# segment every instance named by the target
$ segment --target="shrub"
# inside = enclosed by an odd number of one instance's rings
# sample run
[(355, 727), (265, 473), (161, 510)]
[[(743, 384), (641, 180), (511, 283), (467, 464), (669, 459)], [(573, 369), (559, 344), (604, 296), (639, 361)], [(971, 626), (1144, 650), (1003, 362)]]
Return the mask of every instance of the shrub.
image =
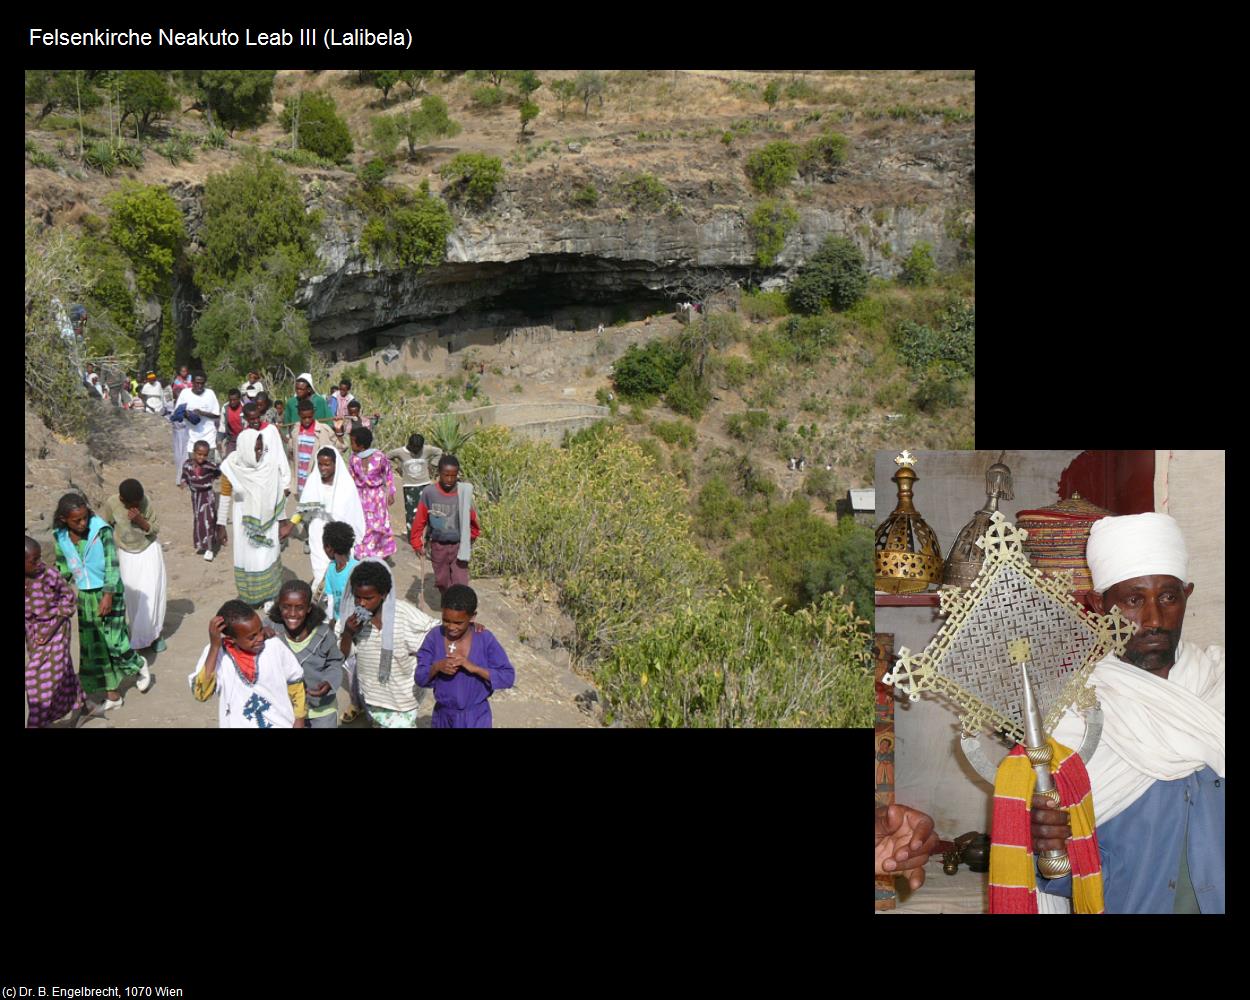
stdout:
[(775, 291), (747, 293), (741, 296), (738, 309), (753, 321), (767, 320), (786, 315), (789, 310), (786, 295), (783, 291)]
[(931, 283), (936, 274), (936, 267), (932, 255), (932, 245), (927, 242), (922, 241), (915, 243), (903, 263), (900, 274), (900, 279), (904, 284), (914, 286), (924, 286)]
[(336, 103), (331, 95), (317, 91), (310, 91), (287, 100), (280, 117), (280, 122), (284, 130), (289, 133), (298, 128), (297, 147), (311, 152), (335, 163), (344, 161), (353, 150), (351, 135), (345, 120), (337, 114)]
[(666, 403), (673, 411), (695, 420), (700, 419), (712, 399), (712, 395), (704, 380), (697, 375), (689, 363), (682, 367), (674, 380), (665, 393), (664, 398)]
[(708, 480), (698, 494), (695, 504), (694, 530), (703, 537), (714, 540), (732, 538), (736, 532), (739, 520), (745, 507), (743, 501), (734, 495), (723, 477), (717, 474)]
[(639, 398), (660, 395), (666, 392), (675, 380), (685, 361), (683, 354), (673, 345), (663, 340), (655, 340), (644, 346), (631, 345), (620, 359), (613, 366), (612, 378), (618, 392), (623, 397)]
[(798, 171), (804, 176), (827, 174), (845, 162), (849, 151), (850, 143), (846, 136), (838, 133), (827, 133), (804, 144), (798, 158)]
[(670, 445), (688, 449), (694, 446), (696, 439), (695, 425), (683, 420), (673, 421), (653, 421), (650, 425), (650, 429), (653, 434)]
[(918, 409), (927, 413), (936, 413), (944, 409), (959, 405), (963, 399), (963, 388), (958, 384), (963, 374), (959, 367), (948, 361), (939, 360), (929, 363), (920, 379), (912, 399)]
[(575, 206), (587, 208), (593, 208), (598, 204), (599, 196), (598, 192), (592, 184), (588, 184), (583, 187), (578, 189), (572, 196), (570, 200)]
[(314, 234), (320, 225), (320, 213), (306, 211), (299, 183), (270, 158), (255, 156), (229, 171), (210, 175), (205, 182), (203, 201), (203, 221), (198, 238), (202, 250), (195, 258), (195, 281), (206, 295), (230, 283), (238, 274), (253, 267), (276, 251), (286, 256), (295, 267), (286, 295), (293, 294), (300, 269), (312, 266), (316, 262)]
[(742, 413), (729, 414), (726, 418), (725, 429), (731, 436), (741, 441), (748, 442), (756, 440), (769, 424), (769, 414), (763, 410), (749, 410)]
[(760, 267), (771, 267), (782, 250), (788, 233), (798, 224), (798, 213), (793, 207), (783, 202), (771, 199), (760, 203), (752, 214), (747, 224), (756, 247), (756, 260)]
[(360, 239), (361, 251), (371, 260), (389, 265), (419, 270), (440, 264), (445, 258), (447, 238), (454, 228), (455, 224), (450, 212), (442, 201), (428, 192), (428, 187), (424, 185), (416, 195), (400, 190), (386, 192), (378, 212), (372, 216), (363, 228)]
[(753, 153), (747, 158), (744, 168), (751, 183), (762, 194), (771, 194), (790, 183), (796, 172), (798, 160), (798, 148), (792, 143), (785, 141), (778, 141), (769, 144)]
[(62, 338), (61, 325), (70, 304), (79, 301), (94, 277), (82, 259), (80, 243), (63, 229), (47, 229), (39, 233), (32, 218), (26, 217), (25, 225), (24, 391), (34, 410), (54, 429), (61, 433), (80, 432), (85, 422), (86, 400), (81, 388), (77, 359)]
[(461, 153), (438, 171), (445, 182), (444, 195), (452, 203), (462, 201), (471, 208), (482, 209), (492, 200), (504, 173), (501, 158), (477, 154)]
[(622, 197), (633, 211), (657, 211), (664, 208), (670, 198), (670, 193), (667, 187), (652, 175), (643, 173), (635, 176), (621, 184)]
[(496, 433), (466, 449), (461, 461), (475, 482), (495, 476), (509, 477), (509, 486), (490, 510), (490, 531), (479, 539), (473, 555), (483, 574), (511, 574), (552, 583), (560, 590), (560, 603), (573, 618), (575, 629), (574, 653), (580, 658), (597, 658), (659, 616), (677, 594), (697, 594), (720, 579), (718, 567), (690, 539), (690, 517), (673, 505), (670, 489), (657, 489), (657, 472), (640, 447), (616, 427), (562, 450), (545, 443), (515, 441), (508, 433)]
[(114, 153), (117, 163), (121, 166), (137, 169), (144, 164), (144, 153), (141, 146), (130, 143), (123, 143), (115, 146)]
[(823, 500), (828, 504), (833, 502), (839, 493), (833, 472), (822, 467), (817, 467), (807, 474), (803, 487), (804, 494)]
[(378, 158), (367, 162), (360, 171), (358, 176), (362, 184), (367, 187), (378, 187), (389, 173), (389, 168), (385, 160)]
[(43, 152), (29, 140), (27, 140), (25, 154), (32, 166), (55, 170), (59, 167), (56, 157)]
[(742, 357), (731, 356), (724, 359), (721, 365), (724, 378), (727, 385), (732, 388), (739, 388), (745, 384), (752, 371), (752, 366)]
[(915, 372), (923, 372), (936, 361), (948, 362), (959, 376), (975, 374), (975, 321), (972, 307), (954, 306), (942, 315), (942, 327), (936, 331), (928, 326), (909, 321), (901, 322), (891, 337), (891, 341), (900, 358)]
[(868, 276), (864, 266), (863, 255), (855, 244), (848, 238), (830, 235), (792, 284), (790, 291), (790, 303), (797, 312), (811, 314), (829, 307), (840, 310), (849, 308), (864, 295), (868, 286)]
[(816, 606), (793, 616), (777, 609), (767, 588), (754, 583), (699, 601), (671, 601), (665, 616), (649, 623), (644, 631), (619, 647), (594, 673), (610, 714), (639, 725), (720, 727), (735, 726), (868, 726), (873, 716), (873, 692), (867, 624), (835, 595), (829, 595)]
[(504, 93), (499, 87), (484, 85), (476, 88), (472, 91), (471, 98), (474, 104), (483, 109), (490, 109), (498, 106), (504, 101)]

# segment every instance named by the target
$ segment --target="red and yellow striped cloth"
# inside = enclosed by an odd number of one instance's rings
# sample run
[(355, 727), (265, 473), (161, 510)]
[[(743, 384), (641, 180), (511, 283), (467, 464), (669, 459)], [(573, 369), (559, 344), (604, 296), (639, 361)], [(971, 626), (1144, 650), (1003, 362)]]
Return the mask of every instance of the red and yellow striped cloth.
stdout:
[[(1030, 828), (1030, 806), (1034, 792), (1036, 775), (1022, 747), (1017, 744), (999, 767), (996, 778), (991, 837), (989, 907), (991, 913), (1038, 913), (1035, 867)], [(1074, 913), (1100, 913), (1104, 911), (1101, 866), (1094, 824), (1094, 813), (1089, 778), (1080, 756), (1052, 739), (1047, 740), (1053, 751), (1052, 768), (1062, 807), (1069, 812), (1072, 831), (1067, 847), (1072, 869), (1072, 896)]]

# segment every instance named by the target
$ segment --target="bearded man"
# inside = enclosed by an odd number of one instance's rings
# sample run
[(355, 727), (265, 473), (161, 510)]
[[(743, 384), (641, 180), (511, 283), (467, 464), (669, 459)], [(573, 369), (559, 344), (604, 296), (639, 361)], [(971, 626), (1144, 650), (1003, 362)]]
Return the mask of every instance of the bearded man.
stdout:
[[(1201, 649), (1180, 640), (1186, 607), (1195, 585), (1188, 581), (1188, 553), (1178, 524), (1164, 513), (1103, 518), (1093, 525), (1086, 549), (1093, 581), (1092, 606), (1102, 615), (1115, 606), (1138, 627), (1120, 659), (1110, 654), (1097, 664), (1090, 678), (1105, 717), (1102, 737), (1088, 765), (1107, 913), (1225, 913), (1225, 755), (1224, 656), (1220, 645)], [(1049, 808), (1045, 797), (1034, 796), (1031, 821), (1035, 852), (1064, 848), (1071, 831), (1067, 812)], [(1079, 747), (1084, 731), (1084, 719), (1069, 709), (1052, 735), (1065, 746)], [(1071, 896), (1071, 876), (1050, 880), (1038, 876), (1039, 909), (1055, 911), (1043, 898)]]

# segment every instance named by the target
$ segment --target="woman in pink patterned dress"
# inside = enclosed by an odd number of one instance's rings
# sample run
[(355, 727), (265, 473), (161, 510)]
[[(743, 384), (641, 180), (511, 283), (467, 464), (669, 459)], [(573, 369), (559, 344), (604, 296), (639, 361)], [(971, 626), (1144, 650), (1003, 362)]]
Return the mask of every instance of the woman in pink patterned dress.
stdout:
[(396, 493), (390, 462), (382, 453), (372, 447), (373, 436), (370, 428), (358, 427), (351, 431), (352, 456), (348, 468), (357, 488), (365, 518), (365, 531), (354, 550), (355, 559), (390, 558), (397, 548), (390, 524), (388, 506), (394, 502)]
[(25, 633), (28, 658), (25, 674), (30, 728), (45, 728), (71, 711), (81, 712), (87, 705), (85, 694), (74, 669), (70, 650), (71, 620), (76, 614), (77, 602), (73, 589), (56, 570), (41, 561), (41, 546), (27, 535), (25, 539)]

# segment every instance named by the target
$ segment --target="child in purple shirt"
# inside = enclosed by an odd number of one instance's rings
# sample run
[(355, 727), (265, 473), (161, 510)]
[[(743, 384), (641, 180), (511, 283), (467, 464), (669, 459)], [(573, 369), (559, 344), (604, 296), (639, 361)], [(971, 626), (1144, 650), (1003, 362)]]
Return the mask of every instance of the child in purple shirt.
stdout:
[(442, 625), (428, 633), (418, 653), (415, 680), (419, 687), (433, 687), (436, 701), (431, 728), (490, 728), (493, 720), (488, 700), (492, 691), (512, 687), (515, 677), (515, 670), (502, 647), (489, 630), (474, 631), (473, 622), (477, 608), (477, 596), (468, 585), (453, 585), (444, 592), (442, 603)]

